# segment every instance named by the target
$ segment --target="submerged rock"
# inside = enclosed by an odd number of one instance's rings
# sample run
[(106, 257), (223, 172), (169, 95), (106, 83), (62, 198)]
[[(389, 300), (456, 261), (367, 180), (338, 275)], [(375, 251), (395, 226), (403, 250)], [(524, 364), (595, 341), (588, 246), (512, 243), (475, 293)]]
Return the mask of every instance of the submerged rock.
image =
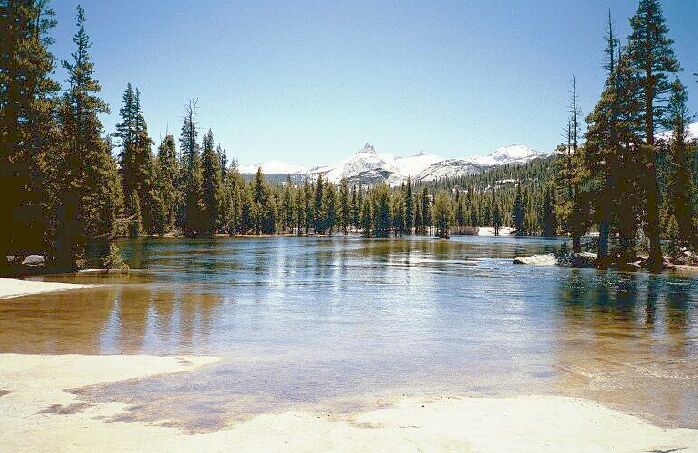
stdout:
[(128, 274), (131, 270), (127, 267), (120, 268), (91, 268), (78, 270), (78, 273), (85, 274)]
[(535, 255), (527, 257), (517, 257), (513, 259), (513, 264), (535, 265), (544, 266), (553, 266), (557, 264), (557, 258), (552, 254), (547, 254), (543, 255)]

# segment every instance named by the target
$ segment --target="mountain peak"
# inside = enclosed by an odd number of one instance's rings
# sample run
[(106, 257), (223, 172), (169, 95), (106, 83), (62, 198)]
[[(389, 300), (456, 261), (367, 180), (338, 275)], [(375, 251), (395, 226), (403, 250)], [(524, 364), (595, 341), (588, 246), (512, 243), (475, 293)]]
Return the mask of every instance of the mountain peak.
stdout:
[(358, 152), (358, 154), (366, 153), (364, 154), (376, 154), (376, 152), (374, 146), (368, 143), (365, 143), (362, 149), (361, 148)]

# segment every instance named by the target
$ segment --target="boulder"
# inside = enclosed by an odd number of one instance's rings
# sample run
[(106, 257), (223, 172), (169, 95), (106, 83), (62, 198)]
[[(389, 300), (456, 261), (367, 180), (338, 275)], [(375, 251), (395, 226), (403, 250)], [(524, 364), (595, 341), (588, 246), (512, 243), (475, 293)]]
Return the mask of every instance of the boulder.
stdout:
[(37, 255), (29, 255), (23, 260), (21, 264), (25, 266), (32, 267), (43, 267), (45, 264), (45, 259), (43, 256)]

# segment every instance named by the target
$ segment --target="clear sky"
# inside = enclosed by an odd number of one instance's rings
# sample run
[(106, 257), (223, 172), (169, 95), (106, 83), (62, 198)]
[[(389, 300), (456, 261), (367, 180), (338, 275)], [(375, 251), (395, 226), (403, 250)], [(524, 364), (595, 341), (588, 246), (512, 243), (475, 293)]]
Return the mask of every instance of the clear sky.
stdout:
[[(168, 129), (179, 136), (185, 100), (198, 97), (200, 128), (213, 130), (216, 140), (241, 163), (255, 163), (270, 159), (310, 165), (335, 162), (359, 149), (366, 142), (373, 143), (377, 151), (408, 155), (422, 150), (448, 157), (485, 153), (505, 144), (522, 143), (546, 152), (560, 142), (567, 113), (569, 81), (573, 73), (577, 75), (580, 104), (586, 115), (599, 96), (605, 76), (602, 66), (607, 9), (612, 11), (619, 34), (625, 38), (638, 0), (524, 0), (397, 1), (267, 0), (235, 1), (192, 0), (84, 0), (88, 32), (93, 41), (92, 53), (105, 100), (111, 105), (112, 114), (103, 118), (107, 133), (115, 129), (122, 92), (129, 81), (141, 90), (143, 111), (156, 144)], [(664, 10), (683, 70), (680, 77), (689, 86), (690, 108), (698, 111), (698, 84), (691, 74), (698, 71), (698, 0), (663, 0)], [(58, 59), (66, 59), (72, 51), (76, 0), (53, 0), (58, 20), (53, 51)], [(57, 78), (63, 81), (66, 74), (57, 69)]]

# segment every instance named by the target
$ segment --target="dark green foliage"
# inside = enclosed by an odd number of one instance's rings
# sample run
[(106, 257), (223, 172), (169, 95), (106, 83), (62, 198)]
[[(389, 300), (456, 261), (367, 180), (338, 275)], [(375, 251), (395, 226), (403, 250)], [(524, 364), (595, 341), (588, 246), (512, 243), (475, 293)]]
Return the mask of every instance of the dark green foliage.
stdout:
[(174, 138), (170, 133), (163, 140), (158, 149), (157, 159), (155, 163), (155, 188), (160, 204), (154, 219), (154, 229), (156, 234), (163, 234), (173, 230), (177, 218), (177, 214), (181, 208), (182, 199), (182, 195), (178, 181), (178, 177), (180, 173), (179, 164), (176, 157), (175, 143)]
[(391, 219), (390, 198), (390, 194), (388, 186), (385, 184), (380, 184), (373, 188), (371, 196), (373, 219), (372, 225), (373, 229), (373, 235), (376, 237), (388, 237), (390, 233), (392, 225)]
[(434, 224), (437, 238), (448, 238), (450, 235), (450, 230), (453, 220), (453, 209), (450, 197), (446, 191), (442, 190), (436, 194), (432, 208), (432, 217), (434, 220)]
[(640, 0), (637, 12), (630, 20), (632, 30), (628, 40), (627, 52), (630, 65), (638, 75), (639, 88), (638, 93), (643, 102), (640, 117), (643, 124), (644, 146), (639, 148), (639, 157), (644, 166), (641, 181), (645, 199), (645, 217), (644, 229), (649, 242), (649, 264), (655, 270), (659, 270), (662, 264), (659, 223), (659, 191), (657, 179), (657, 150), (655, 146), (655, 134), (657, 125), (663, 121), (665, 111), (663, 98), (670, 90), (669, 74), (678, 72), (680, 67), (672, 48), (673, 41), (668, 36), (668, 29), (658, 0)]
[(87, 241), (110, 239), (114, 233), (114, 223), (122, 208), (122, 196), (116, 169), (108, 142), (102, 136), (102, 125), (98, 118), (99, 113), (108, 112), (108, 107), (96, 94), (102, 89), (93, 76), (93, 66), (88, 51), (91, 44), (84, 26), (85, 18), (83, 9), (78, 6), (77, 21), (78, 31), (73, 40), (77, 47), (72, 62), (63, 61), (63, 65), (68, 74), (69, 89), (63, 96), (60, 114), (64, 151), (58, 164), (60, 177), (57, 226), (57, 265), (62, 268), (73, 268), (79, 267)]
[(58, 131), (54, 118), (55, 106), (54, 95), (60, 87), (50, 76), (54, 66), (54, 59), (48, 48), (53, 41), (48, 33), (55, 26), (54, 13), (44, 0), (27, 1), (5, 0), (0, 11), (0, 28), (2, 36), (0, 40), (0, 192), (0, 276), (8, 271), (5, 255), (23, 255), (51, 250), (52, 233), (55, 223), (50, 218), (55, 214), (56, 180), (58, 173), (54, 172), (57, 157)]
[(688, 156), (693, 144), (688, 141), (688, 135), (687, 126), (691, 119), (686, 105), (687, 101), (687, 94), (686, 89), (680, 81), (676, 80), (672, 85), (667, 114), (664, 124), (671, 132), (671, 138), (668, 144), (669, 152), (669, 170), (668, 195), (670, 203), (668, 204), (673, 220), (676, 224), (676, 236), (680, 245), (698, 247), (697, 231), (693, 229), (693, 218), (694, 214), (693, 197), (694, 188), (690, 172), (690, 166)]
[(153, 233), (155, 228), (156, 216), (161, 215), (161, 202), (157, 197), (155, 184), (155, 174), (151, 149), (152, 141), (148, 134), (146, 121), (143, 116), (140, 101), (140, 90), (134, 89), (129, 82), (122, 98), (123, 104), (119, 112), (123, 121), (116, 125), (117, 131), (115, 135), (121, 139), (121, 152), (119, 153), (121, 177), (124, 197), (129, 200), (133, 191), (137, 195), (141, 208), (142, 221), (145, 231)]
[(405, 212), (405, 217), (404, 221), (405, 225), (405, 231), (407, 234), (411, 234), (414, 226), (414, 208), (413, 185), (410, 177), (408, 177), (406, 185), (405, 196), (404, 200)]
[(360, 224), (362, 232), (362, 236), (366, 237), (370, 237), (372, 235), (373, 221), (372, 205), (370, 199), (366, 198), (362, 201), (361, 207)]
[(214, 139), (212, 131), (209, 129), (203, 140), (202, 165), (202, 195), (203, 209), (201, 223), (202, 231), (211, 234), (215, 233), (219, 228), (218, 218), (223, 202), (223, 186), (222, 175), (220, 166), (221, 162), (220, 157), (214, 149)]
[(341, 179), (339, 193), (339, 226), (344, 235), (348, 234), (349, 227), (352, 222), (352, 209), (348, 185), (346, 177)]

